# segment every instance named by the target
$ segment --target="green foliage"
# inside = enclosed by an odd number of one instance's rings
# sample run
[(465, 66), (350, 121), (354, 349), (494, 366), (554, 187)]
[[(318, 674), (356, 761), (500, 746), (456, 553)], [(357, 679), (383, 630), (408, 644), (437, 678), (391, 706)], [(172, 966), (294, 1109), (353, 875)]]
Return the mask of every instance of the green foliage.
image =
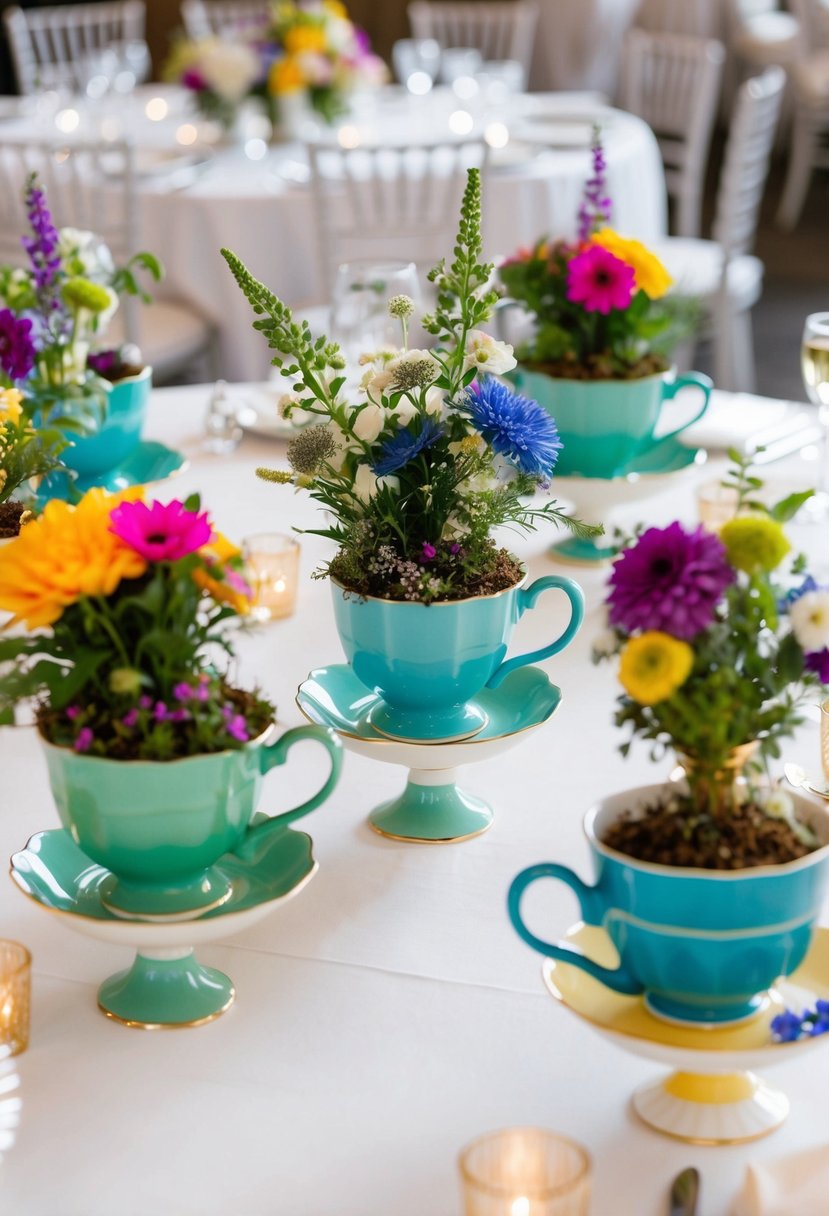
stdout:
[(61, 466), (61, 454), (69, 442), (63, 430), (55, 426), (35, 427), (28, 412), (24, 412), (17, 423), (10, 420), (0, 423), (0, 504), (14, 497), (25, 499), (31, 497), (30, 479), (46, 475)]

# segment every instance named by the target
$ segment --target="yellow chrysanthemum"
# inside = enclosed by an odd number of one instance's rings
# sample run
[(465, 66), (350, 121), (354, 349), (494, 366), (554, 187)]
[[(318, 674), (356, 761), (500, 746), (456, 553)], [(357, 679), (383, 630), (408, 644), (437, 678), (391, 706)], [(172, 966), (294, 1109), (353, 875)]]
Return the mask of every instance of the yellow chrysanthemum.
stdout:
[(323, 0), (323, 7), (327, 13), (336, 18), (344, 20), (348, 20), (348, 14), (345, 5), (338, 0)]
[(24, 621), (30, 629), (47, 626), (58, 620), (65, 607), (86, 596), (111, 595), (123, 578), (138, 578), (146, 570), (146, 560), (110, 531), (110, 513), (120, 500), (142, 498), (142, 488), (136, 487), (121, 494), (112, 495), (99, 488), (89, 490), (76, 507), (55, 499), (48, 503), (41, 516), (27, 525), (16, 539), (0, 550), (0, 608), (15, 614), (14, 619)]
[(791, 546), (780, 523), (766, 516), (740, 516), (729, 521), (720, 529), (719, 535), (725, 547), (728, 559), (737, 569), (750, 573), (774, 570), (790, 550)]
[[(198, 569), (192, 574), (196, 584), (218, 602), (229, 604), (239, 615), (247, 615), (251, 607), (251, 599), (241, 588), (244, 584), (243, 580), (232, 571), (233, 581), (238, 585), (212, 577), (206, 570)], [(213, 566), (223, 567), (227, 562), (240, 555), (240, 549), (221, 533), (214, 531), (210, 543), (199, 550), (200, 555)]]
[(303, 90), (306, 86), (305, 77), (297, 60), (288, 55), (274, 62), (269, 72), (268, 79), (268, 89), (271, 94), (278, 95)]
[(690, 674), (693, 664), (693, 650), (689, 644), (660, 631), (649, 631), (629, 640), (621, 654), (619, 678), (626, 692), (641, 705), (653, 705), (668, 698), (681, 687)]
[(12, 388), (0, 389), (0, 425), (9, 422), (17, 425), (22, 414), (22, 394), (19, 390)]
[(636, 288), (644, 291), (650, 299), (657, 299), (664, 295), (672, 284), (673, 280), (660, 260), (638, 240), (623, 237), (610, 228), (603, 228), (592, 237), (591, 244), (600, 246), (632, 267), (635, 273)]
[(306, 53), (323, 53), (326, 49), (327, 42), (324, 29), (320, 25), (302, 23), (287, 31), (284, 38), (285, 52), (290, 56)]

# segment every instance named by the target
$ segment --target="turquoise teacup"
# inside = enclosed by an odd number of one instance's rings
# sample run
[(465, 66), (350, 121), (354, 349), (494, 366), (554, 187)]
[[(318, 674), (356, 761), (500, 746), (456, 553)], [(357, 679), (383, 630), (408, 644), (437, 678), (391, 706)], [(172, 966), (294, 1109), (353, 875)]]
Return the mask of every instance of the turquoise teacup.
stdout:
[(83, 438), (73, 438), (71, 447), (66, 448), (62, 457), (64, 465), (74, 470), (83, 478), (93, 477), (113, 470), (131, 454), (140, 441), (152, 384), (152, 369), (146, 366), (140, 373), (108, 385), (106, 416), (96, 434)]
[[(563, 864), (543, 863), (524, 870), (513, 880), (508, 897), (508, 913), (517, 932), (535, 951), (580, 968), (616, 992), (644, 995), (651, 1012), (672, 1022), (719, 1025), (746, 1019), (763, 1007), (768, 989), (780, 978), (791, 974), (804, 959), (823, 900), (829, 856), (829, 814), (805, 798), (795, 798), (800, 819), (812, 826), (823, 846), (803, 858), (786, 864), (726, 872), (663, 866), (634, 860), (602, 844), (602, 835), (621, 813), (646, 806), (661, 795), (665, 787), (652, 786), (626, 791), (605, 800), (587, 814), (584, 824), (598, 876), (592, 887)], [(621, 961), (616, 969), (600, 965), (571, 944), (546, 942), (528, 929), (521, 915), (522, 894), (536, 880), (546, 877), (561, 880), (576, 893), (584, 922), (602, 927), (613, 941)]]
[[(632, 461), (659, 442), (678, 435), (702, 417), (708, 406), (713, 382), (702, 373), (692, 372), (673, 378), (671, 372), (630, 380), (573, 380), (553, 378), (543, 373), (520, 366), (508, 375), (519, 391), (537, 401), (555, 420), (563, 446), (556, 465), (556, 475), (607, 478), (623, 475)], [(695, 413), (672, 430), (655, 432), (666, 402), (673, 400), (681, 390), (691, 386), (702, 393), (702, 403)]]
[[(165, 762), (108, 760), (44, 743), (51, 786), (61, 822), (86, 855), (113, 873), (112, 884), (102, 891), (102, 901), (114, 914), (139, 919), (179, 919), (198, 915), (225, 902), (231, 893), (227, 881), (210, 868), (221, 856), (285, 828), (320, 805), (335, 787), (341, 766), (341, 744), (333, 731), (317, 726), (306, 726), (290, 730), (272, 743), (266, 743), (271, 731), (241, 748)], [(284, 763), (293, 744), (307, 740), (318, 742), (328, 755), (330, 770), (318, 792), (298, 807), (251, 825), (265, 772)]]
[[(487, 716), (472, 700), (483, 688), (496, 688), (508, 673), (523, 665), (538, 663), (564, 649), (575, 635), (583, 619), (584, 603), (581, 589), (570, 579), (553, 575), (540, 578), (525, 588), (523, 582), (496, 594), (429, 605), (360, 597), (333, 583), (335, 619), (345, 653), (358, 679), (382, 699), (370, 714), (371, 725), (382, 734), (404, 741), (434, 743), (471, 737), (486, 726)], [(570, 617), (565, 629), (548, 644), (532, 652), (509, 659), (505, 657), (514, 626), (546, 590), (561, 590), (570, 602)]]

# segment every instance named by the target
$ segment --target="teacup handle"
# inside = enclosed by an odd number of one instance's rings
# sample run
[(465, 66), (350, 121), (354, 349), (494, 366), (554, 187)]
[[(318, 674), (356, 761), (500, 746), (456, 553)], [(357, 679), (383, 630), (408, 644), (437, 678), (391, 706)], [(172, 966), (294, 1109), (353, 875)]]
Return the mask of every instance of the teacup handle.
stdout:
[(251, 828), (249, 834), (270, 828), (275, 824), (286, 825), (299, 819), (313, 810), (326, 800), (338, 781), (342, 764), (342, 745), (336, 733), (331, 729), (315, 725), (307, 725), (288, 730), (274, 744), (260, 748), (258, 752), (260, 771), (264, 774), (285, 762), (289, 751), (294, 744), (302, 740), (311, 739), (320, 743), (327, 752), (331, 763), (327, 778), (317, 793), (299, 806), (275, 816), (271, 816)]
[(556, 589), (563, 591), (569, 600), (571, 607), (571, 618), (563, 633), (555, 640), (546, 646), (529, 653), (504, 660), (495, 671), (488, 681), (486, 687), (495, 689), (510, 672), (522, 666), (542, 661), (563, 650), (572, 640), (581, 625), (584, 615), (584, 598), (581, 588), (573, 580), (557, 575), (547, 575), (536, 580), (527, 588), (519, 589), (517, 602), (519, 619), (525, 611), (533, 606), (540, 595), (547, 590)]
[(521, 915), (520, 906), (524, 892), (536, 880), (547, 877), (560, 880), (572, 889), (578, 898), (583, 918), (588, 925), (602, 924), (604, 903), (597, 889), (588, 885), (568, 867), (555, 863), (539, 863), (520, 872), (512, 882), (508, 895), (508, 912), (514, 928), (524, 941), (539, 953), (578, 967), (611, 989), (629, 995), (636, 995), (644, 991), (644, 986), (622, 966), (615, 969), (604, 967), (590, 958), (576, 947), (562, 943), (551, 944), (538, 937), (527, 928)]
[(702, 405), (696, 414), (671, 431), (660, 433), (654, 441), (660, 442), (677, 435), (701, 419), (709, 406), (713, 382), (710, 377), (698, 372), (690, 372), (678, 376), (672, 381), (664, 382), (663, 391), (662, 405), (673, 399), (682, 388), (689, 386), (695, 386), (699, 388), (703, 395)]

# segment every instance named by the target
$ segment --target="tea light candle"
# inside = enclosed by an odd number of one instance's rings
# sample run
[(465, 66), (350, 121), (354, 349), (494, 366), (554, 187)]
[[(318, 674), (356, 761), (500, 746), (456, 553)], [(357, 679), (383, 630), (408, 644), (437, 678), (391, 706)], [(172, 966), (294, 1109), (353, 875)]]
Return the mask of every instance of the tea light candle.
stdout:
[(715, 532), (737, 514), (738, 493), (734, 487), (725, 486), (718, 481), (705, 483), (698, 491), (697, 498), (699, 520), (708, 531)]
[(823, 774), (829, 787), (829, 698), (821, 704), (821, 725), (820, 729), (821, 759)]
[(465, 1216), (587, 1216), (589, 1208), (590, 1180), (590, 1157), (580, 1145), (556, 1133), (537, 1128), (515, 1128), (484, 1135), (461, 1150), (459, 1158)]
[(295, 610), (298, 580), (300, 546), (295, 538), (286, 534), (271, 534), (263, 533), (246, 538), (243, 542), (243, 555), (254, 598), (253, 617), (262, 621), (274, 620), (290, 616)]
[(29, 1039), (31, 955), (28, 950), (17, 942), (0, 939), (0, 1046), (6, 1046), (12, 1055), (18, 1054), (27, 1048)]

